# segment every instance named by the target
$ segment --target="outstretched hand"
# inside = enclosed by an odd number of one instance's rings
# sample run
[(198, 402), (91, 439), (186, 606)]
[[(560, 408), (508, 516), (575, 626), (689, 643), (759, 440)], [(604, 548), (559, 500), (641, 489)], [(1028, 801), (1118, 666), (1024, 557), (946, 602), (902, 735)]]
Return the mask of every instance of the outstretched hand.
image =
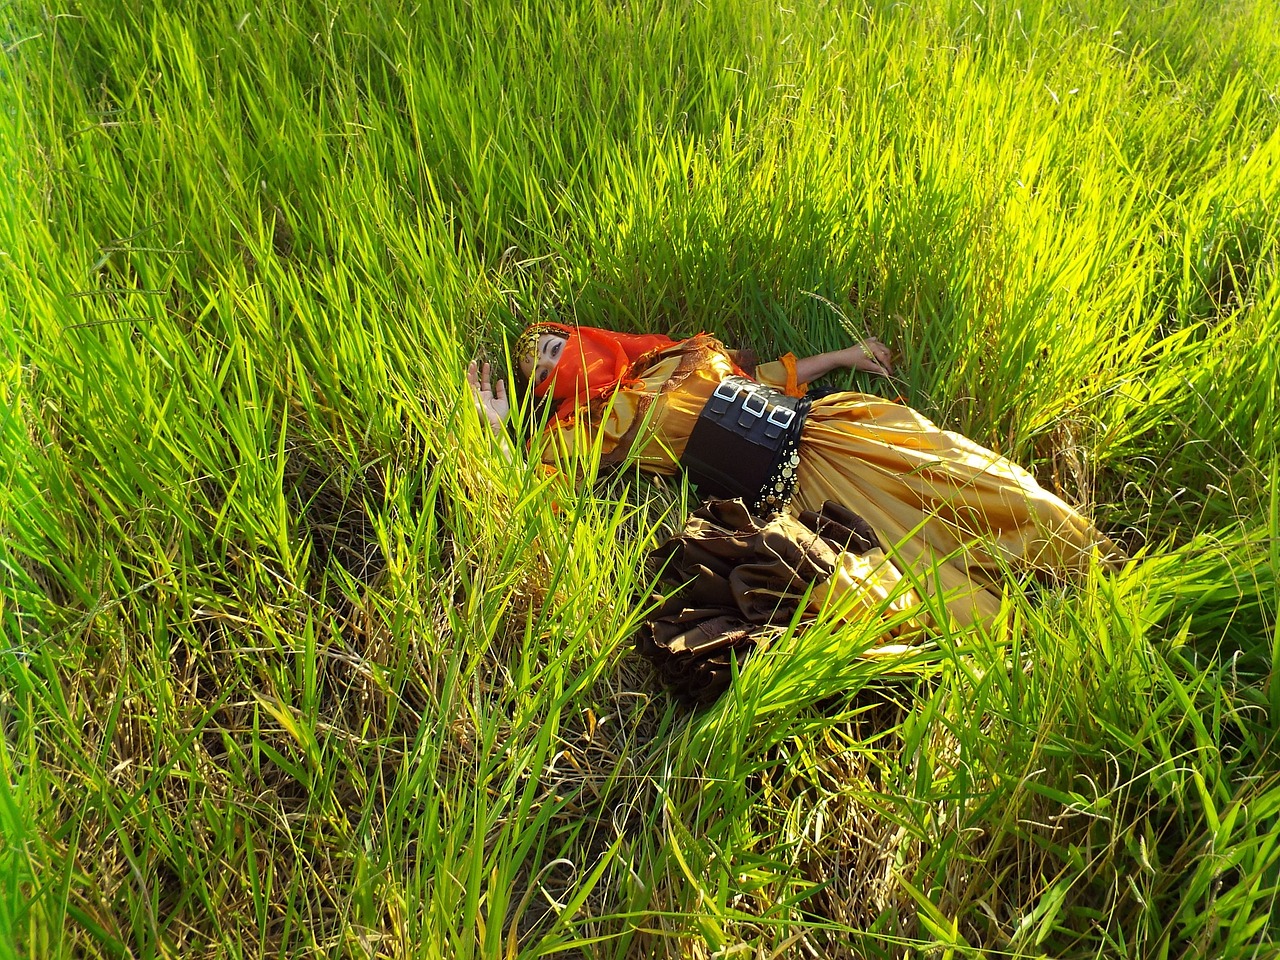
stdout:
[(862, 371), (887, 377), (893, 375), (892, 353), (889, 347), (875, 337), (867, 337), (840, 352), (846, 360), (845, 366)]
[(467, 381), (471, 388), (477, 407), (485, 417), (491, 428), (500, 438), (503, 434), (503, 424), (510, 410), (504, 381), (500, 379), (493, 383), (490, 364), (486, 362), (479, 369), (476, 362), (472, 361), (467, 368)]

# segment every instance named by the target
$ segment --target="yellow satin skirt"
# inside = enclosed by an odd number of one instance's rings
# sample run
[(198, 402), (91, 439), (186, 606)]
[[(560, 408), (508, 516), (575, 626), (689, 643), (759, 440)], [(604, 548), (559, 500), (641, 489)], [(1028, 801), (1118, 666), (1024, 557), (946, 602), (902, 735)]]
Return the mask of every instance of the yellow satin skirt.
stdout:
[[(837, 393), (815, 400), (804, 426), (799, 449), (800, 461), (791, 511), (818, 510), (828, 498), (840, 502), (865, 518), (875, 529), (887, 551), (886, 581), (906, 580), (921, 593), (944, 597), (949, 616), (959, 625), (991, 621), (999, 611), (1002, 567), (1051, 575), (1078, 575), (1097, 561), (1116, 562), (1122, 556), (1116, 546), (1077, 511), (1045, 489), (1022, 467), (956, 433), (942, 430), (914, 409), (862, 393)], [(872, 594), (883, 593), (879, 585), (863, 583)]]

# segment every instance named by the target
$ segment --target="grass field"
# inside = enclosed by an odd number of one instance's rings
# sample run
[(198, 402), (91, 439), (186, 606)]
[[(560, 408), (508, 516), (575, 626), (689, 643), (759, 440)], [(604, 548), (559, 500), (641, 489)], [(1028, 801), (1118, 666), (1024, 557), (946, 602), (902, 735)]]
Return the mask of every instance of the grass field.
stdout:
[[(0, 0), (0, 396), (0, 953), (50, 957), (1259, 957), (1280, 950), (1270, 919), (1280, 886), (1280, 583), (1280, 40), (1280, 11), (1267, 0), (768, 2), (365, 0)], [(900, 351), (898, 381), (843, 380), (901, 396), (932, 418), (1017, 459), (1131, 550), (1123, 572), (1027, 597), (1012, 580), (998, 630), (940, 633), (905, 657), (858, 659), (865, 632), (820, 621), (773, 636), (718, 705), (693, 715), (673, 704), (630, 648), (650, 584), (645, 555), (686, 514), (685, 491), (624, 475), (573, 485), (499, 453), (467, 398), (462, 369), (531, 320), (552, 317), (631, 330), (714, 331), (732, 346), (814, 353), (871, 332)]]

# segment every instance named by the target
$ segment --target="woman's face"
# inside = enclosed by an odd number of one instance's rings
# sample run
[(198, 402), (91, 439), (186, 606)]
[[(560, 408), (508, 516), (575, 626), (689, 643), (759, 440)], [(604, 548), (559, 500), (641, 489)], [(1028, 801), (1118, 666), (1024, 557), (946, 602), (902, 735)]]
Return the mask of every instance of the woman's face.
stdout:
[(526, 360), (522, 362), (521, 367), (524, 374), (536, 388), (553, 376), (564, 346), (567, 341), (564, 336), (553, 333), (547, 333), (540, 336), (533, 364)]

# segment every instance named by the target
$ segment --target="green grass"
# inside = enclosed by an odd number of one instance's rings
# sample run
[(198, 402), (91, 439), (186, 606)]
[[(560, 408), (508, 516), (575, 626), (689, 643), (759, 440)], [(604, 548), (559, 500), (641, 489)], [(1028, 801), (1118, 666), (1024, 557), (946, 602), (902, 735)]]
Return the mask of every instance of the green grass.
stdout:
[[(0, 949), (31, 957), (1264, 956), (1278, 949), (1270, 918), (1280, 886), (1280, 644), (1274, 622), (1280, 599), (1280, 271), (1280, 17), (1271, 3), (969, 2), (603, 4), (52, 0), (0, 4), (0, 303), (0, 624)], [(504, 357), (504, 336), (547, 316), (634, 330), (713, 331), (735, 346), (815, 352), (873, 332), (901, 351), (900, 379), (887, 386), (935, 419), (1017, 459), (1131, 547), (1136, 560), (1118, 574), (1026, 597), (1011, 580), (1006, 617), (992, 633), (939, 634), (904, 658), (857, 658), (868, 631), (819, 621), (769, 638), (719, 704), (693, 716), (673, 706), (629, 648), (649, 591), (646, 552), (687, 513), (681, 489), (625, 476), (572, 484), (498, 452), (468, 401), (461, 371), (472, 356)]]

